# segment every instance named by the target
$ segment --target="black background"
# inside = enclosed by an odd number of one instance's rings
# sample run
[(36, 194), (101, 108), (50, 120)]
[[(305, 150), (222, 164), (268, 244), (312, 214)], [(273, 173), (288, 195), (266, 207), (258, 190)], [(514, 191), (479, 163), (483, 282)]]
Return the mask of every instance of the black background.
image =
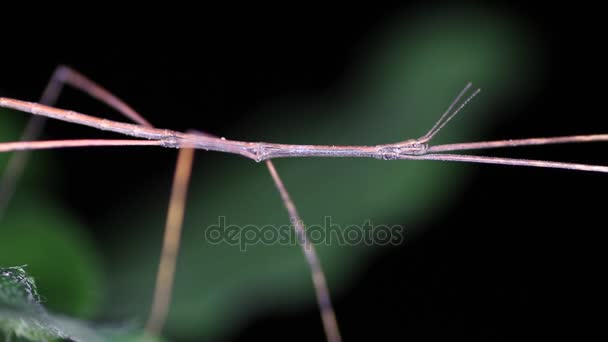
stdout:
[[(594, 325), (588, 306), (601, 308), (601, 274), (605, 272), (602, 249), (608, 182), (605, 175), (552, 170), (473, 165), (474, 173), (461, 199), (430, 222), (426, 234), (400, 248), (389, 249), (362, 271), (347, 293), (334, 301), (345, 340), (357, 340), (366, 336), (381, 340), (392, 336), (412, 340), (463, 338), (479, 340), (503, 340), (535, 334), (541, 336), (575, 328), (574, 320), (582, 318)], [(0, 58), (0, 87), (2, 95), (35, 101), (56, 64), (68, 64), (120, 95), (157, 126), (184, 130), (192, 127), (219, 134), (231, 129), (259, 106), (292, 93), (327, 97), (342, 81), (362, 42), (397, 13), (417, 12), (423, 3), (412, 2), (398, 6), (356, 5), (280, 8), (176, 9), (155, 8), (164, 13), (150, 14), (150, 7), (128, 15), (120, 8), (90, 4), (91, 8), (78, 8), (79, 14), (38, 13), (32, 16), (6, 10)], [(501, 4), (494, 7), (521, 19), (536, 29), (544, 44), (546, 60), (542, 90), (519, 103), (494, 109), (508, 114), (509, 121), (494, 129), (487, 138), (607, 133), (605, 106), (605, 60), (602, 20), (594, 7), (522, 6)], [(71, 151), (58, 153), (68, 179), (85, 174), (100, 180), (84, 189), (81, 185), (67, 186), (62, 196), (82, 213), (86, 220), (95, 221), (99, 204), (115, 196), (108, 182), (171, 174), (174, 154), (153, 152), (127, 153)], [(268, 340), (321, 340), (323, 336), (316, 306), (296, 314), (269, 314), (251, 322), (244, 331), (234, 332), (234, 340), (261, 338)], [(535, 156), (515, 150), (508, 155), (608, 164), (604, 143), (585, 146), (562, 146), (537, 151)], [(152, 172), (145, 175), (97, 167), (92, 161), (111, 157), (113, 164), (135, 158)], [(45, 137), (104, 137), (104, 133), (52, 122)], [(74, 91), (67, 91), (59, 106), (79, 108), (82, 112), (105, 113), (109, 111)], [(102, 241), (103, 232), (93, 232)]]

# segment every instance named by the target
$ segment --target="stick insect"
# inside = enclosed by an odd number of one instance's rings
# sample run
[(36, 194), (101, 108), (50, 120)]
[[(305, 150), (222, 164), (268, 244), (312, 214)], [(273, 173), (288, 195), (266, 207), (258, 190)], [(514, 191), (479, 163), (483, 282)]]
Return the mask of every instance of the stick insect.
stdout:
[[(150, 123), (123, 101), (102, 87), (70, 67), (60, 66), (55, 70), (39, 102), (35, 103), (0, 97), (0, 107), (8, 108), (33, 114), (20, 141), (0, 143), (0, 152), (5, 152), (74, 147), (113, 146), (153, 146), (179, 149), (167, 217), (152, 306), (145, 330), (151, 335), (161, 335), (171, 302), (174, 274), (180, 242), (181, 229), (186, 203), (186, 197), (195, 149), (237, 154), (259, 162), (264, 161), (272, 179), (286, 208), (309, 267), (327, 341), (334, 342), (342, 341), (322, 266), (314, 247), (307, 237), (305, 227), (291, 198), (272, 161), (276, 158), (297, 157), (365, 157), (386, 160), (434, 160), (564, 169), (583, 171), (608, 173), (608, 166), (537, 160), (493, 157), (462, 154), (446, 153), (455, 151), (552, 144), (608, 141), (608, 134), (603, 134), (504, 140), (438, 145), (430, 145), (431, 140), (481, 91), (477, 89), (471, 92), (472, 84), (468, 83), (456, 97), (430, 130), (419, 138), (388, 144), (367, 146), (296, 145), (230, 140), (199, 132), (183, 132), (154, 128)], [(53, 107), (64, 85), (69, 85), (86, 93), (121, 113), (137, 124), (112, 121)], [(42, 130), (45, 118), (51, 118), (131, 136), (140, 139), (91, 139), (35, 141)], [(13, 155), (0, 185), (0, 219), (14, 189), (21, 171), (26, 164), (27, 152), (20, 152)]]

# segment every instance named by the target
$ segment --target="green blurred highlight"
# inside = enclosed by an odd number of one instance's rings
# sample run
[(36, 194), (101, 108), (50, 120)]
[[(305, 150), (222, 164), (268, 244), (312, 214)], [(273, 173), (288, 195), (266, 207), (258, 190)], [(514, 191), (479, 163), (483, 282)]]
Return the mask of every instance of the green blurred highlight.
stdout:
[(44, 297), (45, 305), (52, 310), (80, 317), (90, 317), (97, 312), (103, 293), (101, 263), (90, 238), (84, 234), (83, 226), (63, 209), (50, 201), (38, 198), (35, 202), (15, 202), (2, 224), (2, 240), (11, 242), (3, 245), (0, 251), (0, 262), (4, 265), (28, 265), (28, 271), (35, 277)]

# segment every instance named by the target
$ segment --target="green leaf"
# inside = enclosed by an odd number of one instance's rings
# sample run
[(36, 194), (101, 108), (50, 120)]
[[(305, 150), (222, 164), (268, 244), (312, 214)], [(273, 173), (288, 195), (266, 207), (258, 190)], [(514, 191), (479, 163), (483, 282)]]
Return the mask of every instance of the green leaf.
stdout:
[(101, 341), (100, 337), (85, 328), (63, 318), (55, 318), (48, 314), (41, 304), (34, 280), (27, 275), (23, 267), (0, 268), (0, 329), (8, 336), (15, 336), (35, 341), (47, 341), (61, 339), (70, 339), (78, 341)]
[(38, 294), (34, 280), (32, 278), (28, 277), (23, 267), (9, 267), (7, 268), (0, 268), (0, 303), (7, 307), (12, 307), (16, 309), (30, 309), (35, 312), (39, 311), (42, 309), (40, 305), (40, 298)]
[(23, 267), (5, 267), (0, 269), (0, 330), (7, 338), (12, 336), (33, 341), (51, 341), (64, 340), (94, 342), (112, 341), (117, 342), (160, 342), (160, 339), (144, 335), (130, 328), (95, 328), (84, 322), (61, 316), (48, 313), (42, 305), (34, 280), (28, 276)]

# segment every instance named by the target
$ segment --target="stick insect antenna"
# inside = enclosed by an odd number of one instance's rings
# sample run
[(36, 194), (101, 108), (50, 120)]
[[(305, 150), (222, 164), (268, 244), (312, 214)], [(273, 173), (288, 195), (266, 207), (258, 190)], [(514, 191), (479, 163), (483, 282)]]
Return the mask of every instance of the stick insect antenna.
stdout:
[(472, 83), (470, 81), (456, 97), (453, 101), (448, 108), (437, 121), (433, 127), (424, 135), (416, 140), (421, 143), (426, 143), (432, 139), (440, 130), (462, 110), (482, 89), (477, 89), (469, 96), (453, 111), (451, 110), (456, 106), (471, 87)]

